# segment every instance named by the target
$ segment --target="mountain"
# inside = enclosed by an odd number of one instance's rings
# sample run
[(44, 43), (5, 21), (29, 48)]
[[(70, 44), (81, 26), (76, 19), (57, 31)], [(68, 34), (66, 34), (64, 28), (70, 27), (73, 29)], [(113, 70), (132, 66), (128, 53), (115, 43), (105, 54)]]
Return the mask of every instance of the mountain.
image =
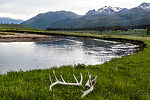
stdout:
[(89, 10), (86, 14), (87, 15), (95, 15), (99, 13), (94, 9), (93, 10)]
[(27, 25), (41, 29), (54, 28), (83, 28), (109, 26), (124, 26), (135, 25), (150, 24), (150, 3), (142, 3), (142, 4), (136, 7), (129, 9), (125, 8), (115, 7), (105, 6), (101, 8), (96, 11), (95, 9), (88, 11), (84, 16), (80, 16), (74, 13), (70, 12), (63, 11), (51, 12), (46, 13), (37, 15), (37, 16), (22, 23), (23, 24)]
[(3, 24), (19, 24), (23, 22), (23, 20), (18, 19), (14, 19), (7, 17), (0, 17), (0, 23)]
[(142, 4), (136, 8), (140, 8), (143, 9), (147, 11), (150, 11), (150, 3), (144, 3), (146, 2), (142, 3)]
[(49, 27), (52, 28), (85, 28), (94, 27), (111, 26), (124, 26), (137, 25), (146, 24), (150, 24), (150, 14), (146, 8), (148, 8), (148, 4), (147, 2), (147, 6), (142, 6), (146, 4), (144, 3), (139, 6), (131, 9), (130, 9), (115, 7), (106, 7), (100, 8), (97, 12), (94, 8), (94, 10), (90, 10), (86, 15), (81, 17), (77, 19), (75, 19), (61, 20), (50, 24)]
[(41, 29), (46, 29), (49, 25), (49, 24), (53, 23), (57, 21), (68, 19), (76, 19), (80, 17), (80, 15), (78, 15), (72, 12), (64, 11), (55, 11), (57, 12), (52, 12), (42, 13), (22, 23), (22, 24), (30, 26)]
[(101, 14), (105, 15), (114, 14), (121, 11), (125, 11), (129, 9), (117, 7), (105, 6), (102, 8), (98, 9), (98, 11), (94, 10), (96, 9), (88, 11), (86, 14), (87, 15), (94, 15)]
[(99, 9), (97, 10), (99, 11), (94, 10), (96, 9), (90, 10), (85, 14), (88, 15), (94, 15), (101, 14), (105, 15), (116, 14), (119, 12), (126, 12), (133, 9), (137, 8), (138, 9), (142, 9), (146, 11), (150, 11), (150, 3), (144, 3), (146, 2), (143, 3), (137, 7), (130, 9), (117, 7), (105, 6)]

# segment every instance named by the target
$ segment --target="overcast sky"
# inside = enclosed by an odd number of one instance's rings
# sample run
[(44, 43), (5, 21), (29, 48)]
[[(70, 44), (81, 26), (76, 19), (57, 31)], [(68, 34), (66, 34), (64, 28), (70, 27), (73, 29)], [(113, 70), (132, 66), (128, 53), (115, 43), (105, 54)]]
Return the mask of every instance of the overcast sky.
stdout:
[(92, 9), (96, 9), (96, 10), (104, 6), (120, 7), (127, 8), (132, 8), (137, 6), (144, 2), (150, 3), (150, 0), (0, 0), (0, 17), (9, 17), (17, 19), (21, 19), (26, 20), (40, 13), (42, 13), (50, 11), (57, 11), (62, 10), (71, 11), (80, 15), (84, 15), (87, 11)]

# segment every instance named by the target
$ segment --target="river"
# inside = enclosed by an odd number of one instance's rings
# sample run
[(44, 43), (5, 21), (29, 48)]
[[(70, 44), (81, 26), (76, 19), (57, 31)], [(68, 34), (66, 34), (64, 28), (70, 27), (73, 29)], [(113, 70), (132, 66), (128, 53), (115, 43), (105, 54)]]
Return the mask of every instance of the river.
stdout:
[(59, 67), (65, 65), (83, 64), (87, 65), (91, 65), (102, 64), (107, 61), (109, 61), (113, 58), (120, 58), (120, 57), (129, 55), (137, 52), (137, 45), (132, 45), (134, 44), (116, 42), (100, 40), (96, 39), (79, 38), (71, 37), (58, 37), (56, 41), (46, 42), (1, 42), (0, 45), (0, 74), (4, 74), (10, 71), (17, 71), (21, 70), (25, 71), (35, 69), (44, 69), (52, 67)]

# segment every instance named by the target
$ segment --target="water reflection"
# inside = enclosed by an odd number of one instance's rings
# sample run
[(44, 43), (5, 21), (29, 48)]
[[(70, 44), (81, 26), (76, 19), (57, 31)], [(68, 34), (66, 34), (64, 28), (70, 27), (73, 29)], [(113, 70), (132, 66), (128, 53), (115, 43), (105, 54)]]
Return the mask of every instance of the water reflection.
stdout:
[(101, 64), (115, 57), (119, 57), (127, 55), (136, 52), (136, 48), (137, 46), (130, 44), (125, 44), (113, 42), (98, 40), (94, 39), (74, 38), (59, 38), (59, 40), (50, 42), (20, 42), (4, 43), (0, 43), (0, 72), (1, 74), (5, 73), (9, 71), (18, 71), (21, 69), (25, 71), (25, 70), (38, 69), (49, 68), (53, 66), (57, 66), (58, 67), (64, 65), (69, 65), (76, 64), (80, 63), (88, 65), (90, 64), (94, 65), (95, 64)]

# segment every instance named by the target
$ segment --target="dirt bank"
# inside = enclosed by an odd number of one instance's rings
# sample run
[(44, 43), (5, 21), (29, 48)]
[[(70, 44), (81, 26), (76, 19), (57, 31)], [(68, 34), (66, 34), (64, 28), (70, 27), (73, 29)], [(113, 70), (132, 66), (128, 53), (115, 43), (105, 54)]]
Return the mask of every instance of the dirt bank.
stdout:
[(45, 41), (53, 41), (57, 39), (52, 36), (48, 35), (31, 34), (23, 33), (14, 33), (11, 35), (0, 35), (0, 42), (30, 42)]

